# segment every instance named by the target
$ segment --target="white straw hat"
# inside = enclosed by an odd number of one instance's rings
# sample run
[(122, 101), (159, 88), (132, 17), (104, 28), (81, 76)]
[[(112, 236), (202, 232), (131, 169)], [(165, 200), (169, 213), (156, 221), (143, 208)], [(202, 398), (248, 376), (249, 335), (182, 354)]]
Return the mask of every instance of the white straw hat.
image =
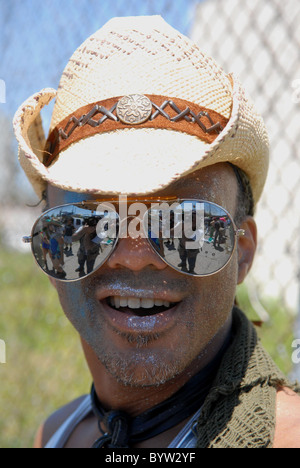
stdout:
[[(27, 100), (19, 109), (14, 118), (14, 129), (19, 145), (19, 159), (38, 196), (42, 195), (48, 183), (65, 190), (98, 194), (150, 194), (167, 186), (173, 181), (200, 168), (220, 162), (230, 162), (240, 168), (249, 176), (255, 203), (259, 200), (265, 181), (268, 168), (268, 136), (262, 119), (256, 111), (236, 78), (226, 74), (212, 59), (201, 52), (196, 44), (171, 27), (160, 16), (114, 18), (84, 42), (74, 53), (63, 72), (58, 90), (44, 89)], [(48, 140), (46, 144), (40, 116), (41, 109), (56, 97)]]

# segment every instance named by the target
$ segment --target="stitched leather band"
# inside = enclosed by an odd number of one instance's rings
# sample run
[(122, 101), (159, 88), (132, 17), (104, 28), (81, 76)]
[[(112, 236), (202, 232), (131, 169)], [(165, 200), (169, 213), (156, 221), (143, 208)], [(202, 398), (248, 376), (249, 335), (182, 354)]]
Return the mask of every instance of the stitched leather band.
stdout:
[[(155, 128), (179, 131), (195, 136), (208, 143), (212, 143), (228, 122), (226, 118), (214, 111), (185, 100), (154, 95), (133, 95), (122, 97), (116, 97), (108, 99), (82, 107), (73, 114), (68, 116), (56, 126), (49, 136), (46, 143), (44, 165), (48, 167), (60, 152), (74, 142), (97, 133), (106, 132), (124, 128)], [(138, 98), (133, 102), (132, 97)]]

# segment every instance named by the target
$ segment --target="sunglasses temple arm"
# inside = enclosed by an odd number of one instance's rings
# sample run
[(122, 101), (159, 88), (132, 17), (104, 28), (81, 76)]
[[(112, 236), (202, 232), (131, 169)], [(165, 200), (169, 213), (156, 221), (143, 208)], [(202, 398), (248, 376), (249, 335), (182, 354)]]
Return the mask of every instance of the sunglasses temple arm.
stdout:
[(24, 244), (28, 244), (32, 243), (32, 236), (24, 236), (22, 237), (22, 241)]

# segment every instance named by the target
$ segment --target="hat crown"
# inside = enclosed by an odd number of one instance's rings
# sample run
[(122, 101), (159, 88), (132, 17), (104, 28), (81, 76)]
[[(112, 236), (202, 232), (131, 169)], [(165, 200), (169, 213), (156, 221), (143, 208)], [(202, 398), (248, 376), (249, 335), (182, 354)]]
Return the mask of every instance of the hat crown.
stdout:
[(77, 109), (86, 105), (113, 97), (131, 94), (152, 94), (180, 98), (216, 111), (227, 118), (230, 116), (232, 104), (232, 90), (231, 83), (224, 71), (217, 65), (215, 61), (201, 52), (196, 44), (166, 23), (160, 16), (130, 17), (114, 18), (109, 21), (100, 29), (86, 40), (74, 53), (70, 59), (62, 75), (58, 91), (57, 100), (54, 108), (50, 130), (54, 128), (58, 123)]
[[(19, 156), (21, 164), (39, 196), (43, 193), (48, 183), (65, 190), (97, 194), (148, 194), (160, 191), (179, 178), (204, 167), (222, 162), (230, 162), (244, 171), (249, 177), (255, 203), (260, 197), (267, 176), (269, 157), (269, 145), (267, 132), (263, 121), (237, 79), (232, 74), (227, 75), (215, 61), (200, 51), (197, 45), (167, 24), (161, 17), (114, 18), (86, 40), (73, 54), (62, 75), (58, 91), (51, 89), (44, 89), (27, 99), (20, 107), (14, 116), (14, 129), (19, 145)], [(105, 126), (104, 112), (112, 105), (112, 113), (124, 95), (151, 95), (153, 109), (157, 109), (146, 123), (123, 128), (118, 119), (110, 117), (107, 121), (118, 123), (119, 127)], [(45, 166), (45, 156), (51, 156), (51, 151), (46, 148), (40, 110), (56, 96), (50, 133), (54, 127), (63, 138), (72, 123), (81, 129), (75, 140), (56, 154), (49, 165)], [(211, 143), (198, 132), (192, 132), (184, 122), (198, 123), (204, 108), (208, 120), (215, 110), (218, 119), (227, 122)], [(175, 118), (169, 108), (165, 115), (173, 124), (159, 122), (155, 127), (154, 114), (160, 114), (157, 107), (181, 101), (184, 105)], [(90, 108), (104, 115), (95, 123), (90, 117)], [(93, 133), (85, 132), (83, 121), (97, 130)], [(99, 109), (94, 104), (105, 100), (111, 104)], [(81, 111), (88, 108), (88, 115)], [(67, 126), (62, 125), (66, 118)]]

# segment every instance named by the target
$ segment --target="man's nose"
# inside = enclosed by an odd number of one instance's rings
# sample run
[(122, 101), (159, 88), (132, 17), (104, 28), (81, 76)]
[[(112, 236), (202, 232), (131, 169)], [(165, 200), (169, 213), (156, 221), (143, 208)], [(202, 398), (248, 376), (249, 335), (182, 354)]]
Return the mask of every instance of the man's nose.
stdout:
[(151, 247), (147, 239), (139, 237), (140, 238), (135, 239), (131, 237), (120, 238), (115, 250), (109, 258), (106, 265), (111, 268), (127, 268), (133, 271), (139, 271), (147, 267), (152, 267), (153, 269), (162, 270), (168, 266), (154, 251)]

